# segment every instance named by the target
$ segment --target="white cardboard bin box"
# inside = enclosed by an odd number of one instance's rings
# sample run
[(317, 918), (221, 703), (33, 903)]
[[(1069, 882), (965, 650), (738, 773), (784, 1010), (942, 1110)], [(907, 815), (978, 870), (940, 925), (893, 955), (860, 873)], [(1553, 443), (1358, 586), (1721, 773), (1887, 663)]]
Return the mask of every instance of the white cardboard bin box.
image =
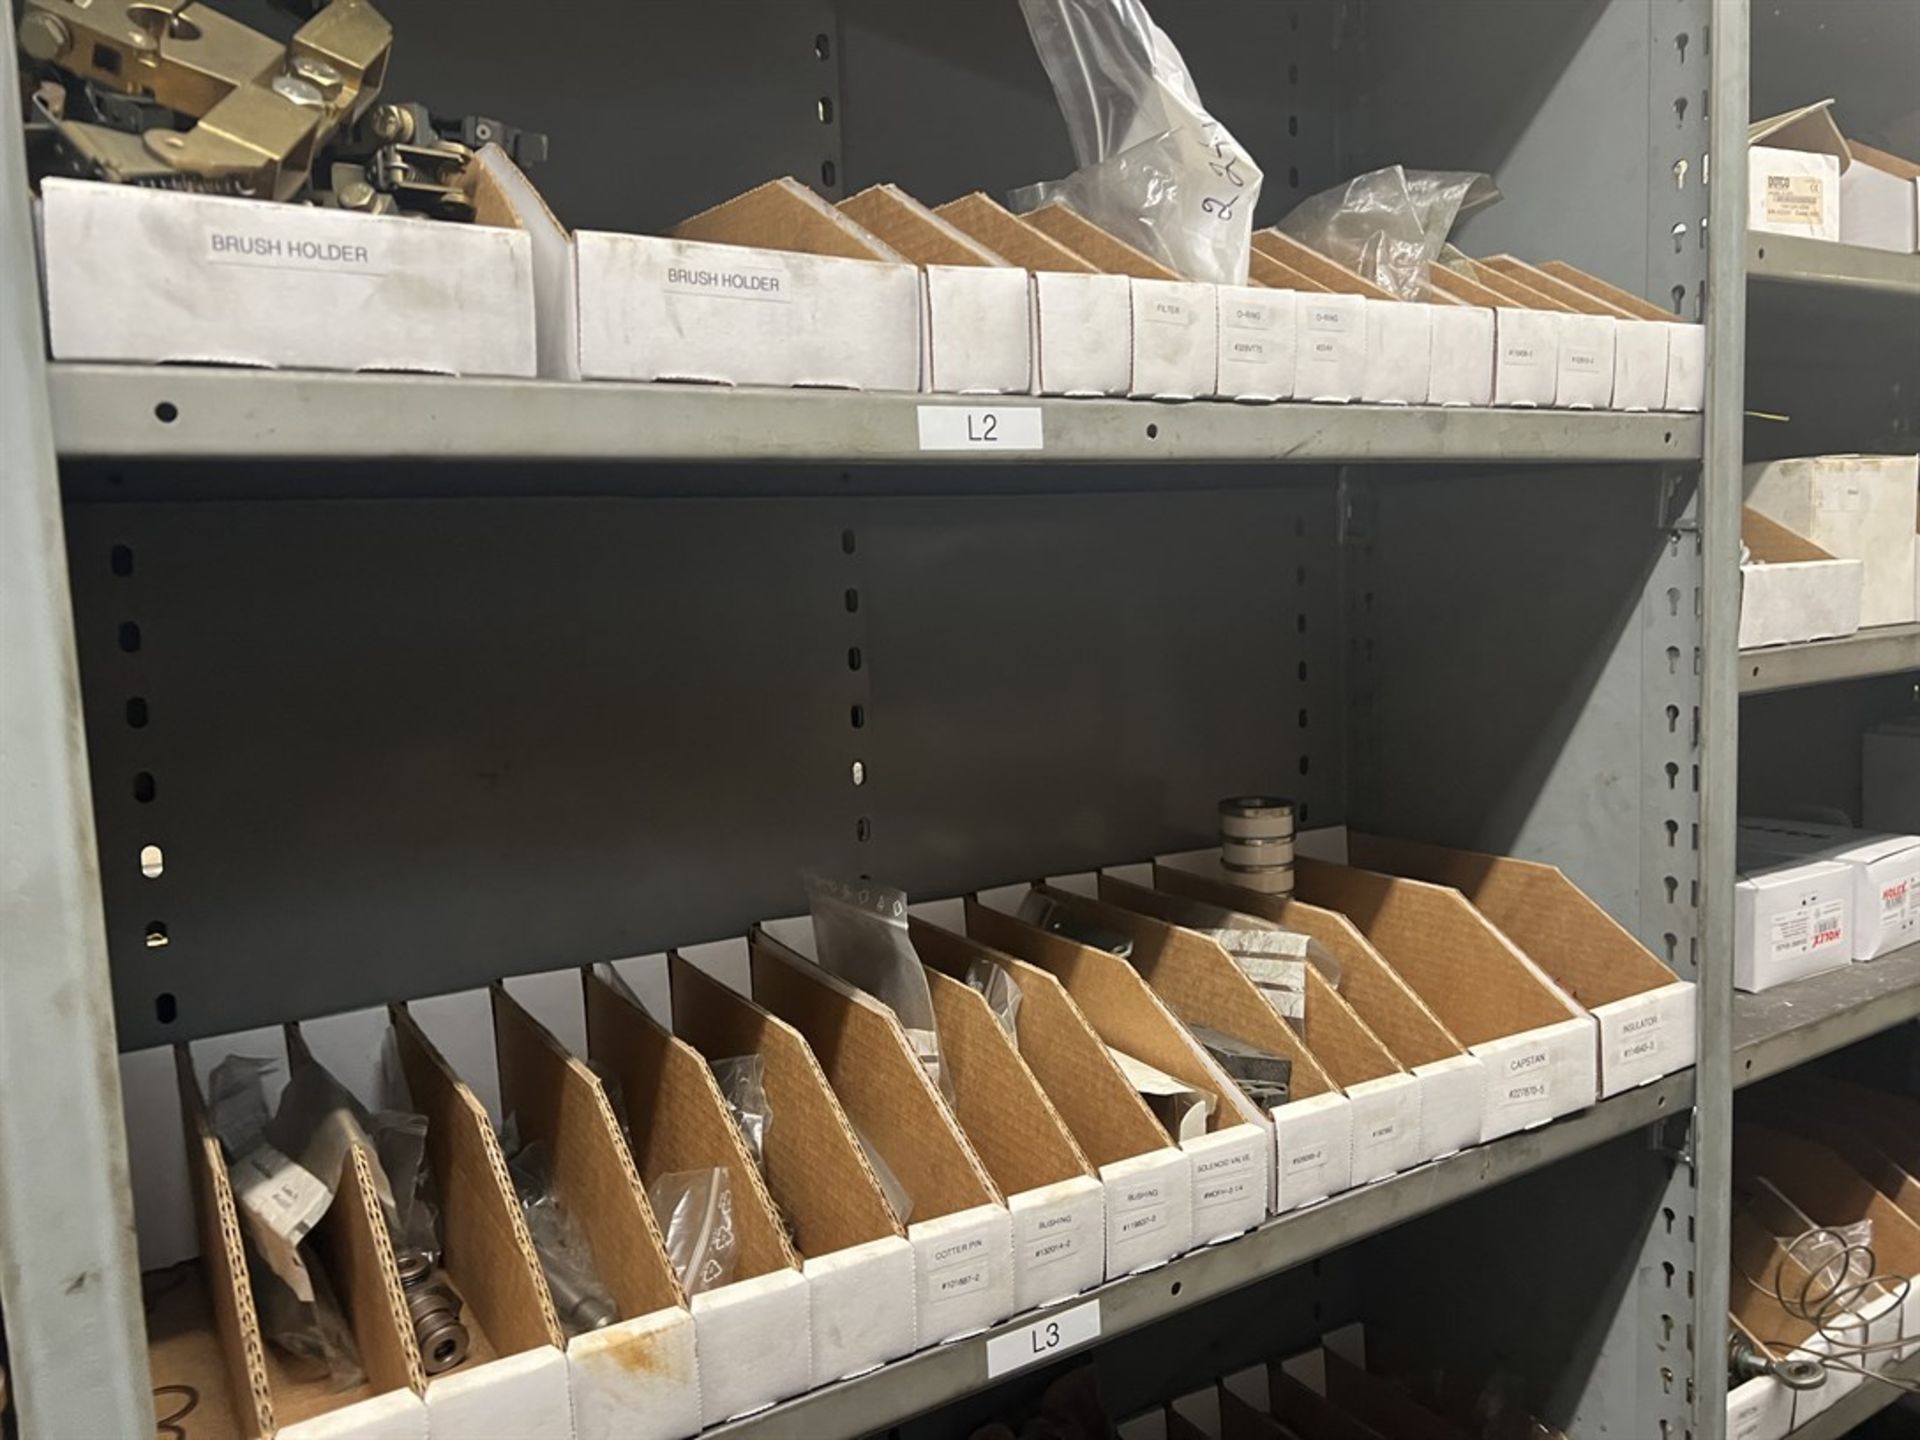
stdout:
[(1741, 819), (1738, 844), (1745, 850), (1786, 859), (1818, 859), (1846, 866), (1852, 876), (1852, 960), (1870, 961), (1920, 939), (1920, 836), (1871, 833), (1829, 825), (1788, 820)]
[(1744, 869), (1735, 886), (1735, 988), (1756, 992), (1851, 963), (1851, 873), (1843, 866), (1821, 861), (1782, 865), (1756, 856), (1756, 863)]
[(1829, 455), (1785, 459), (1747, 465), (1743, 476), (1747, 505), (1839, 559), (1861, 560), (1865, 567), (1860, 620), (1861, 627), (1911, 623), (1915, 620), (1915, 551), (1913, 531), (1920, 480), (1920, 458), (1913, 455)]

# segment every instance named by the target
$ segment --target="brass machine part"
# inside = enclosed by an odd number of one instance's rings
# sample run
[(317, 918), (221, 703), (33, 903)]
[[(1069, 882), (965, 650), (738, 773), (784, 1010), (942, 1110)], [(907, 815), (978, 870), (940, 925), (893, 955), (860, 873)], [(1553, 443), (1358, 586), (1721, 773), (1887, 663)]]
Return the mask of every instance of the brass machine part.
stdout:
[(62, 139), (107, 179), (164, 184), (174, 177), (224, 182), (221, 188), (262, 198), (289, 200), (306, 187), (316, 154), (338, 130), (353, 123), (373, 102), (384, 82), (392, 39), (391, 25), (367, 0), (333, 0), (303, 25), (285, 46), (195, 0), (25, 0), (19, 45), (31, 59), (60, 68), (102, 90), (144, 98), (197, 121), (188, 131), (156, 127), (136, 136), (88, 122), (56, 121)]
[(433, 1257), (421, 1250), (403, 1249), (396, 1252), (395, 1261), (425, 1374), (436, 1375), (457, 1367), (467, 1357), (470, 1341), (468, 1329), (460, 1320), (461, 1302), (445, 1279), (436, 1269)]

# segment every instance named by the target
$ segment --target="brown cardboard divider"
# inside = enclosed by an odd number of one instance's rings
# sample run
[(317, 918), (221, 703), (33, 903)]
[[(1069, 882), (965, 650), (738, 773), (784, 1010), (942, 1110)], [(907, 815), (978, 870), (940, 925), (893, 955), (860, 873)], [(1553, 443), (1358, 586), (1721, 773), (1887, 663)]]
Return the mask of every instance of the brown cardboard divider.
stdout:
[(941, 1041), (942, 1058), (954, 1086), (953, 1114), (990, 1177), (1007, 1197), (1076, 1178), (1093, 1178), (1090, 1165), (984, 999), (967, 984), (925, 966)]
[[(402, 1292), (392, 1245), (367, 1152), (356, 1145), (349, 1150), (332, 1203), (310, 1236), (314, 1252), (326, 1267), (357, 1343), (372, 1395), (407, 1389), (424, 1394), (425, 1377)], [(316, 1064), (296, 1023), (284, 1027), (289, 1065)], [(276, 1415), (283, 1426), (298, 1417), (294, 1393), (282, 1400), (276, 1388)], [(299, 1388), (327, 1392), (330, 1384), (323, 1378)], [(336, 1404), (322, 1404), (315, 1414), (341, 1408)]]
[(1102, 228), (1061, 201), (1054, 201), (1020, 217), (1060, 243), (1100, 272), (1150, 280), (1177, 281), (1182, 278), (1172, 270)]
[(711, 1070), (692, 1047), (666, 1033), (642, 1009), (598, 978), (587, 976), (585, 1002), (589, 1056), (615, 1076), (628, 1105), (626, 1117), (634, 1161), (644, 1184), (651, 1185), (661, 1174), (720, 1168), (729, 1176), (737, 1241), (735, 1278), (747, 1279), (778, 1271), (797, 1271), (799, 1264), (759, 1172), (733, 1122)]
[(1856, 1112), (1828, 1105), (1792, 1086), (1768, 1088), (1745, 1099), (1743, 1113), (1760, 1118), (1765, 1124), (1827, 1146), (1906, 1214), (1920, 1224), (1920, 1180), (1891, 1155), (1870, 1123), (1862, 1124)]
[(1561, 261), (1545, 261), (1538, 267), (1542, 272), (1611, 306), (1619, 312), (1642, 320), (1675, 323), (1678, 318), (1675, 314), (1637, 295)]
[(1870, 1219), (1873, 1225), (1872, 1245), (1882, 1273), (1920, 1278), (1920, 1221), (1909, 1215), (1828, 1145), (1743, 1120), (1736, 1124), (1734, 1161), (1736, 1180), (1766, 1179), (1818, 1225), (1839, 1227)]
[(1337, 1407), (1381, 1435), (1396, 1440), (1470, 1440), (1464, 1429), (1422, 1405), (1396, 1383), (1359, 1367), (1333, 1351), (1322, 1350), (1329, 1400)]
[(827, 973), (756, 929), (750, 939), (754, 999), (800, 1032), (818, 1060), (846, 1114), (897, 1173), (912, 1199), (911, 1221), (915, 1223), (1005, 1202), (915, 1055), (896, 1018), (876, 1001), (831, 980)]
[(1512, 946), (1484, 923), (1460, 893), (1423, 882), (1397, 878), (1300, 856), (1295, 863), (1297, 898), (1344, 913), (1460, 1041), (1470, 1047), (1575, 1018), (1576, 1013)]
[(929, 209), (895, 185), (880, 183), (839, 202), (837, 208), (905, 259), (915, 264), (975, 267), (1004, 267), (1007, 262), (984, 244)]
[[(1343, 1089), (1368, 1081), (1406, 1073), (1400, 1063), (1316, 967), (1308, 965), (1303, 1037), (1305, 1049), (1330, 1085)], [(1258, 917), (1220, 909), (1132, 884), (1104, 873), (1097, 881), (1104, 909), (1156, 919), (1161, 930), (1192, 938), (1221, 956), (1233, 976), (1219, 978), (1229, 984), (1236, 979), (1249, 999), (1290, 1036), (1296, 1035), (1292, 1026), (1280, 1018), (1225, 952), (1212, 939), (1191, 933), (1200, 928), (1282, 928)], [(1264, 1044), (1249, 1034), (1235, 1037)], [(1144, 941), (1135, 934), (1136, 955)], [(1183, 942), (1182, 949), (1195, 948)]]
[(1810, 1323), (1789, 1313), (1775, 1295), (1761, 1286), (1785, 1258), (1773, 1236), (1751, 1214), (1736, 1212), (1732, 1222), (1733, 1263), (1729, 1277), (1729, 1304), (1731, 1318), (1747, 1337), (1780, 1359), (1805, 1345), (1816, 1333)]
[(792, 1223), (796, 1248), (802, 1257), (819, 1257), (885, 1238), (904, 1238), (827, 1079), (801, 1035), (789, 1025), (674, 954), (668, 956), (674, 1030), (709, 1062), (756, 1053), (763, 1059), (763, 1082), (775, 1122), (767, 1129), (766, 1179), (771, 1198)]
[(401, 1005), (390, 1010), (396, 1046), (413, 1105), (427, 1117), (428, 1158), (437, 1191), (446, 1275), (466, 1305), (470, 1344), (467, 1358), (449, 1374), (501, 1355), (516, 1355), (543, 1347), (564, 1350), (565, 1343), (523, 1213), (486, 1111)]
[[(970, 896), (965, 903), (968, 933), (987, 944), (1023, 958), (1057, 976), (1103, 1041), (1216, 1099), (1207, 1129), (1212, 1134), (1235, 1125), (1265, 1123), (1256, 1110), (1189, 1034), (1166, 1003), (1127, 960), (1033, 926), (984, 905)], [(1317, 1070), (1300, 1046), (1293, 1047), (1309, 1077)]]
[(1465, 1056), (1465, 1047), (1345, 915), (1298, 900), (1264, 895), (1188, 870), (1156, 862), (1152, 873), (1155, 887), (1166, 894), (1191, 898), (1301, 932), (1327, 946), (1341, 964), (1341, 994), (1404, 1068)]
[(1278, 260), (1256, 247), (1249, 251), (1249, 274), (1251, 282), (1265, 287), (1310, 293), (1328, 293), (1328, 287)]
[(1757, 510), (1743, 506), (1741, 514), (1741, 542), (1750, 553), (1752, 561), (1763, 564), (1830, 562), (1836, 558), (1829, 552)]
[(1097, 273), (1096, 268), (1057, 240), (1008, 211), (983, 193), (975, 192), (933, 208), (933, 214), (1008, 262), (1039, 273)]
[(1560, 313), (1571, 313), (1570, 307), (1536, 290), (1512, 276), (1491, 268), (1477, 260), (1469, 260), (1472, 276), (1480, 286), (1505, 298), (1509, 303), (1523, 308)]
[(1491, 289), (1474, 278), (1436, 262), (1429, 271), (1429, 286), (1436, 294), (1463, 303), (1492, 308), (1536, 308), (1515, 302), (1508, 294)]
[(1634, 318), (1610, 302), (1543, 269), (1534, 266), (1511, 255), (1497, 255), (1481, 260), (1481, 265), (1511, 279), (1552, 300), (1567, 310), (1588, 315), (1616, 318)]
[(495, 982), (491, 990), (503, 1114), (514, 1123), (523, 1142), (546, 1145), (556, 1196), (580, 1230), (602, 1284), (608, 1289), (623, 1321), (688, 1305), (667, 1257), (659, 1230), (599, 1079)]
[(1331, 292), (1363, 296), (1372, 300), (1395, 303), (1399, 298), (1336, 261), (1275, 228), (1254, 231), (1251, 238), (1254, 249)]
[(1329, 1397), (1318, 1394), (1284, 1370), (1278, 1362), (1268, 1367), (1272, 1414), (1303, 1440), (1385, 1440), (1379, 1433), (1335, 1404)]
[[(1256, 1406), (1231, 1389), (1222, 1386), (1219, 1391), (1220, 1423), (1220, 1440), (1302, 1440), (1269, 1413)], [(1186, 1434), (1200, 1434), (1198, 1427), (1187, 1424)], [(1169, 1437), (1174, 1434), (1170, 1426)]]
[(1088, 1160), (1100, 1167), (1172, 1147), (1164, 1131), (1112, 1060), (1104, 1044), (1054, 973), (1012, 955), (912, 916), (909, 936), (927, 967), (959, 980), (975, 958), (1005, 966), (1023, 993), (1018, 1032), (1020, 1054)]
[(224, 1416), (228, 1432), (254, 1440), (274, 1434), (277, 1419), (267, 1353), (253, 1297), (248, 1257), (222, 1148), (213, 1134), (186, 1044), (173, 1050), (200, 1258), (145, 1277), (150, 1372), (159, 1415), (168, 1413), (168, 1400), (186, 1398), (169, 1387), (190, 1386), (200, 1402), (199, 1412), (216, 1433)]
[(770, 181), (681, 222), (668, 232), (674, 238), (845, 258), (904, 263), (890, 246), (791, 177)]

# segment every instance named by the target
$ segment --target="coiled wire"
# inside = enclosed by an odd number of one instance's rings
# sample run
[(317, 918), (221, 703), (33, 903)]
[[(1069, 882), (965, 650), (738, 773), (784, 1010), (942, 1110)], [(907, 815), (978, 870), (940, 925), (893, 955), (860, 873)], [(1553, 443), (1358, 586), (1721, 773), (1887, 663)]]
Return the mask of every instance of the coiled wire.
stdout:
[[(1914, 1282), (1907, 1277), (1878, 1273), (1876, 1256), (1869, 1242), (1852, 1240), (1843, 1230), (1817, 1225), (1782, 1243), (1785, 1253), (1799, 1265), (1805, 1276), (1799, 1283), (1778, 1288), (1738, 1267), (1749, 1285), (1777, 1301), (1788, 1315), (1809, 1324), (1829, 1347), (1829, 1354), (1812, 1356), (1828, 1369), (1865, 1377), (1910, 1395), (1920, 1395), (1920, 1384), (1871, 1369), (1866, 1362), (1876, 1354), (1920, 1347), (1920, 1337), (1902, 1336), (1872, 1343), (1858, 1338), (1867, 1323), (1851, 1311), (1878, 1288), (1893, 1297), (1892, 1314), (1901, 1315)], [(1783, 1354), (1800, 1347), (1783, 1340), (1767, 1339), (1768, 1348)]]

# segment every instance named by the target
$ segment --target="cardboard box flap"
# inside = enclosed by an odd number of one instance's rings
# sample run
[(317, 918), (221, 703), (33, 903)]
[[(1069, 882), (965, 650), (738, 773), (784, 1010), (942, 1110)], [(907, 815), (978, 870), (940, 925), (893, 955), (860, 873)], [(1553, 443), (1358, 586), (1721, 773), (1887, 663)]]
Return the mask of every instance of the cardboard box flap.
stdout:
[(1216, 1098), (1208, 1132), (1217, 1132), (1242, 1123), (1264, 1123), (1239, 1090), (1200, 1047), (1134, 967), (1121, 958), (1034, 927), (968, 897), (966, 904), (968, 934), (1025, 959), (1057, 975), (1103, 1042)]
[(1815, 1333), (1810, 1322), (1793, 1316), (1771, 1292), (1771, 1277), (1786, 1258), (1772, 1235), (1751, 1215), (1737, 1209), (1732, 1222), (1732, 1272), (1729, 1278), (1729, 1305), (1732, 1316), (1753, 1337), (1777, 1357), (1805, 1344)]
[(1576, 1018), (1574, 1011), (1501, 934), (1481, 919), (1460, 892), (1416, 881), (1385, 876), (1303, 857), (1296, 858), (1296, 895), (1345, 913), (1467, 1046), (1476, 1045)]
[(1837, 558), (1816, 544), (1760, 512), (1743, 506), (1741, 514), (1741, 541), (1748, 551), (1753, 563), (1770, 564), (1832, 562)]
[(813, 1053), (796, 1030), (674, 953), (668, 959), (675, 1031), (708, 1061), (756, 1053), (763, 1059), (763, 1083), (774, 1118), (766, 1138), (767, 1183), (771, 1196), (792, 1222), (796, 1247), (803, 1257), (821, 1257), (878, 1240), (904, 1236)]
[(666, 1033), (643, 1010), (600, 979), (587, 978), (585, 1001), (589, 1056), (615, 1076), (627, 1101), (628, 1132), (633, 1157), (644, 1185), (664, 1174), (720, 1168), (727, 1172), (734, 1205), (734, 1227), (738, 1242), (735, 1278), (747, 1279), (800, 1266), (758, 1169), (747, 1150), (709, 1066), (692, 1047)]
[(1867, 145), (1855, 139), (1846, 138), (1845, 142), (1851, 159), (1902, 180), (1920, 181), (1920, 164), (1905, 158)]
[(660, 1232), (600, 1081), (582, 1061), (573, 1056), (496, 982), (491, 988), (503, 1111), (526, 1141), (542, 1141), (547, 1147), (556, 1194), (582, 1232), (598, 1273), (625, 1320), (686, 1306), (686, 1299), (665, 1252)]
[[(1327, 980), (1313, 967), (1308, 965), (1304, 1035), (1280, 1018), (1224, 950), (1208, 937), (1194, 935), (1212, 951), (1217, 951), (1244, 993), (1243, 997), (1279, 1021), (1279, 1028), (1302, 1041), (1310, 1059), (1333, 1085), (1343, 1088), (1403, 1072), (1401, 1065)], [(1110, 905), (1159, 920), (1185, 934), (1204, 928), (1284, 929), (1260, 917), (1224, 910), (1202, 902), (1164, 895), (1103, 872), (1098, 882), (1101, 899)], [(1264, 1044), (1257, 1036), (1246, 1035), (1237, 1037)], [(1295, 1090), (1297, 1095), (1326, 1092)]]
[(1178, 862), (1189, 857), (1171, 857), (1154, 863), (1155, 888), (1224, 906), (1296, 930), (1324, 943), (1342, 963), (1342, 992), (1402, 1066), (1414, 1067), (1465, 1055), (1465, 1046), (1345, 915), (1298, 900), (1263, 895), (1233, 885), (1224, 878), (1216, 852), (1204, 852), (1214, 873), (1210, 874)]
[(1057, 240), (1009, 212), (983, 193), (976, 192), (934, 208), (932, 213), (1006, 261), (1035, 272), (1060, 273), (1097, 273), (1096, 268)]
[(1423, 1406), (1393, 1381), (1371, 1374), (1332, 1350), (1322, 1352), (1328, 1398), (1337, 1406), (1382, 1435), (1398, 1440), (1470, 1440), (1463, 1429)]
[(1059, 242), (1101, 272), (1128, 276), (1137, 279), (1176, 281), (1182, 278), (1177, 273), (1085, 218), (1061, 201), (1054, 201), (1026, 214), (1022, 219)]
[[(275, 1415), (264, 1343), (255, 1305), (246, 1250), (224, 1154), (211, 1128), (187, 1046), (175, 1045), (174, 1057), (201, 1258), (184, 1268), (205, 1273), (204, 1293), (224, 1364), (222, 1380), (233, 1415), (240, 1417), (240, 1429), (248, 1438), (271, 1436), (275, 1430)], [(150, 1343), (157, 1326), (153, 1315), (149, 1316)]]
[(1627, 315), (1654, 322), (1680, 323), (1673, 313), (1646, 299), (1561, 261), (1544, 261), (1538, 268), (1549, 276), (1595, 297)]
[(1393, 302), (1399, 298), (1353, 271), (1277, 229), (1269, 228), (1253, 232), (1251, 240), (1255, 250), (1330, 292), (1359, 295), (1374, 300)]
[(1828, 98), (1787, 112), (1750, 123), (1748, 130), (1748, 146), (1763, 144), (1771, 148), (1793, 150), (1836, 156), (1843, 172), (1852, 164), (1852, 154), (1849, 144), (1832, 115), (1833, 98)]
[(757, 929), (750, 941), (755, 999), (799, 1031), (815, 1054), (847, 1116), (897, 1172), (912, 1195), (914, 1222), (939, 1218), (981, 1206), (1005, 1203), (914, 1053), (893, 1013), (868, 996), (831, 982), (829, 974)]
[(908, 261), (924, 266), (930, 264), (973, 267), (1005, 267), (1007, 262), (987, 246), (938, 215), (894, 185), (882, 183), (838, 203), (838, 208)]
[(1765, 1087), (1745, 1099), (1742, 1113), (1757, 1117), (1768, 1125), (1825, 1145), (1911, 1218), (1920, 1221), (1920, 1181), (1904, 1169), (1881, 1145), (1869, 1126), (1861, 1125), (1854, 1113), (1824, 1104), (1815, 1096), (1792, 1086)]
[(497, 1354), (518, 1354), (544, 1346), (563, 1349), (565, 1342), (521, 1208), (486, 1110), (413, 1021), (404, 1006), (394, 1006), (391, 1015), (395, 1043), (413, 1106), (426, 1116), (429, 1163), (436, 1184), (446, 1268)]
[(1905, 1213), (1829, 1146), (1757, 1124), (1739, 1121), (1735, 1128), (1735, 1174), (1748, 1181), (1764, 1179), (1820, 1226), (1838, 1227), (1869, 1219), (1873, 1225), (1873, 1246), (1882, 1270), (1900, 1275), (1920, 1275), (1920, 1223)]
[(951, 1073), (955, 1092), (953, 1112), (993, 1181), (1009, 1196), (1093, 1173), (983, 996), (966, 984), (926, 966), (941, 1041), (943, 1063)]
[(1310, 293), (1329, 293), (1327, 287), (1254, 247), (1249, 254), (1249, 275), (1252, 283), (1270, 288)]
[(1360, 833), (1348, 832), (1349, 860), (1356, 866), (1448, 886), (1463, 893), (1472, 904), (1585, 1007), (1592, 1008), (1675, 983), (1678, 977), (1555, 866)]
[(833, 257), (904, 263), (903, 257), (875, 235), (792, 178), (773, 180), (674, 225), (669, 233), (676, 238)]
[[(1108, 898), (1092, 899), (1048, 884), (1038, 889), (1098, 926), (1130, 936), (1133, 943), (1132, 965), (1182, 1022), (1204, 1025), (1292, 1060), (1290, 1097), (1297, 1100), (1333, 1092), (1335, 1083), (1305, 1040), (1286, 1023), (1217, 944), (1204, 936)], [(1104, 876), (1099, 884), (1104, 898), (1109, 883)]]
[(1484, 288), (1504, 298), (1508, 303), (1528, 309), (1552, 312), (1566, 312), (1569, 308), (1512, 276), (1491, 268), (1481, 261), (1469, 258), (1465, 263), (1471, 267), (1471, 277)]
[(974, 958), (987, 959), (1006, 968), (1022, 991), (1022, 1004), (1018, 1024), (1020, 1053), (1086, 1157), (1098, 1167), (1170, 1147), (1166, 1134), (1110, 1058), (1106, 1048), (1057, 978), (1050, 972), (913, 915), (909, 921), (913, 944), (927, 966), (955, 978), (963, 977)]
[(1633, 318), (1615, 305), (1542, 269), (1509, 255), (1496, 255), (1480, 261), (1482, 265), (1527, 286), (1532, 290), (1555, 301), (1565, 309), (1583, 314), (1620, 318)]
[(1462, 302), (1492, 308), (1512, 308), (1515, 303), (1506, 296), (1487, 287), (1474, 278), (1435, 261), (1429, 272), (1429, 285), (1434, 292)]

